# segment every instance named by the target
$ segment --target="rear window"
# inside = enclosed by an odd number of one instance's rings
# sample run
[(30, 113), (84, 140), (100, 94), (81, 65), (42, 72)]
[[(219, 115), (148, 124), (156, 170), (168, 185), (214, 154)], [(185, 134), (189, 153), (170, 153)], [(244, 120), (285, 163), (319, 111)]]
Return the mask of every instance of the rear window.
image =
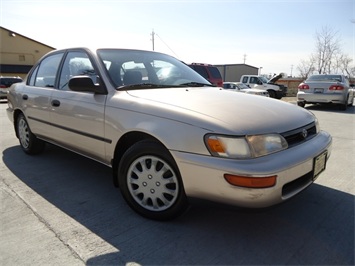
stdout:
[(341, 82), (342, 80), (342, 79), (341, 75), (312, 75), (314, 76), (310, 76), (308, 80), (311, 81), (337, 81)]
[(199, 66), (195, 65), (190, 67), (194, 68), (193, 69), (206, 79), (210, 78), (209, 77), (208, 73), (205, 67), (203, 66)]
[(208, 67), (209, 71), (210, 72), (212, 77), (218, 79), (216, 78), (220, 79), (222, 78), (220, 73), (218, 69), (215, 67)]

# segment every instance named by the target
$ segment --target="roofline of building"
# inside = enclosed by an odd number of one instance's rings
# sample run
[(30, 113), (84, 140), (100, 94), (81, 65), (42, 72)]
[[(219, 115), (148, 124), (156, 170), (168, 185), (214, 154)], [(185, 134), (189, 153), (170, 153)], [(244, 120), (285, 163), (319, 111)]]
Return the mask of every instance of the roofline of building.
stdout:
[(51, 49), (56, 50), (56, 48), (50, 46), (35, 40), (23, 35), (11, 30), (4, 27), (0, 26), (0, 28), (5, 30), (9, 32), (10, 34), (12, 33), (16, 35), (20, 36), (29, 40), (45, 46)]
[(240, 64), (215, 64), (213, 65), (217, 67), (232, 66), (245, 66), (257, 69), (260, 69), (257, 67), (246, 64), (242, 64), (244, 63)]

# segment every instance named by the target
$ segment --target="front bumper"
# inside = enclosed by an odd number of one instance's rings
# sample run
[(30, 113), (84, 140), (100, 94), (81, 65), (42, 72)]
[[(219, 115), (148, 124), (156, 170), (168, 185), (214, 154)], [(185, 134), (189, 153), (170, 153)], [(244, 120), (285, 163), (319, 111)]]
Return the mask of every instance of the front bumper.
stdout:
[(284, 91), (280, 90), (279, 91), (275, 91), (276, 95), (277, 98), (280, 99), (285, 96), (286, 96), (287, 92), (286, 94)]
[[(313, 164), (314, 158), (326, 151), (328, 160), (331, 152), (332, 137), (327, 133), (322, 131), (310, 140), (304, 143), (280, 152), (259, 158), (246, 160), (237, 160), (220, 158), (209, 156), (203, 156), (175, 151), (171, 151), (178, 165), (183, 180), (185, 191), (187, 196), (201, 198), (246, 207), (256, 208), (265, 207), (280, 203), (292, 197), (310, 185), (313, 181)], [(226, 182), (223, 174), (241, 175), (255, 177), (261, 177), (277, 175), (276, 185), (269, 188), (262, 188), (254, 189), (234, 186)]]

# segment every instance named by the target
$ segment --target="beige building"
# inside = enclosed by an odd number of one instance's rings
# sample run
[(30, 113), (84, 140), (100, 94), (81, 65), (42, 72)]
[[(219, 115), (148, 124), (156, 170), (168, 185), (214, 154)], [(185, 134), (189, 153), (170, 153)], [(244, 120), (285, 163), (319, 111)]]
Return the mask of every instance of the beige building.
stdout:
[(239, 82), (242, 75), (258, 75), (259, 69), (260, 68), (255, 67), (245, 64), (225, 64), (223, 65), (214, 65), (217, 67), (221, 74), (223, 81), (228, 82)]
[(17, 33), (13, 31), (0, 26), (0, 50), (1, 54), (0, 61), (0, 76), (19, 76), (23, 78), (25, 77), (31, 68), (42, 56), (51, 51), (56, 49), (55, 48), (44, 44), (39, 42)]

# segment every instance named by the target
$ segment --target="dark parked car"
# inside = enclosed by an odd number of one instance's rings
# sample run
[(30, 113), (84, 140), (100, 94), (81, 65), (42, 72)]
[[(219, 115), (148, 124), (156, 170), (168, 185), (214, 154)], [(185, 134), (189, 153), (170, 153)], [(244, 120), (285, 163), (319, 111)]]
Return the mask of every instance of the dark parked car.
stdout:
[(0, 99), (6, 99), (7, 97), (8, 88), (13, 84), (15, 83), (22, 82), (22, 79), (19, 77), (13, 77), (1, 76), (0, 79)]
[(218, 68), (210, 64), (194, 63), (188, 65), (197, 72), (212, 84), (219, 87), (223, 87), (223, 80)]

